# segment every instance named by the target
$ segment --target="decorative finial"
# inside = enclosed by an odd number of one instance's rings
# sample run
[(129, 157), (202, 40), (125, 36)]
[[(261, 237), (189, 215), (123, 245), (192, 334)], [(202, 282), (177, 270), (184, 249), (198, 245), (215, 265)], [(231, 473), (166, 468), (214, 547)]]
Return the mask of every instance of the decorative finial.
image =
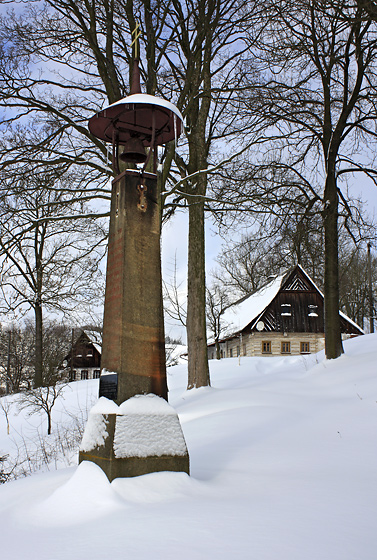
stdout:
[(137, 94), (141, 93), (140, 77), (139, 62), (140, 53), (139, 38), (141, 35), (140, 27), (137, 21), (135, 28), (132, 32), (133, 41), (132, 41), (131, 45), (133, 52), (132, 70), (131, 87), (130, 94)]
[(136, 20), (136, 25), (134, 30), (133, 30), (131, 34), (133, 38), (133, 40), (131, 44), (131, 47), (133, 47), (133, 51), (132, 56), (133, 54), (133, 60), (139, 60), (140, 53), (139, 40), (140, 35), (141, 37), (141, 32), (139, 23)]

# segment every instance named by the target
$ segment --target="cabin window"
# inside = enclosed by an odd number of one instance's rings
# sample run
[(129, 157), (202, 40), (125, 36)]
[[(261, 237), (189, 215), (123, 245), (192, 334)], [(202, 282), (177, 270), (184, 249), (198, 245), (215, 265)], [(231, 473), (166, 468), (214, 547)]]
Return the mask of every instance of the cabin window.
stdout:
[(285, 341), (281, 343), (281, 353), (284, 354), (290, 354), (291, 350), (290, 343), (291, 342)]
[(246, 356), (246, 344), (244, 344), (243, 347), (243, 355)]
[(81, 370), (81, 380), (87, 380), (88, 378), (88, 370)]
[(291, 317), (291, 304), (287, 303), (283, 303), (282, 305), (281, 303), (281, 316)]
[(301, 342), (300, 345), (300, 352), (303, 353), (310, 353), (310, 343), (306, 341), (307, 342)]
[(271, 353), (271, 342), (269, 341), (263, 341), (262, 344), (262, 353)]
[(72, 379), (70, 380), (75, 381), (76, 379), (76, 370), (73, 370), (72, 373), (71, 377)]
[(237, 357), (241, 356), (240, 355), (240, 346), (238, 346), (236, 347)]
[(91, 350), (90, 349), (87, 353), (87, 357), (93, 357), (93, 351)]
[(232, 347), (229, 351), (229, 356), (232, 357), (233, 357), (233, 351)]
[(309, 305), (308, 308), (308, 316), (311, 317), (315, 318), (318, 317), (318, 313), (317, 312), (318, 306), (316, 305)]
[(100, 370), (94, 370), (93, 375), (93, 379), (99, 379), (100, 377)]

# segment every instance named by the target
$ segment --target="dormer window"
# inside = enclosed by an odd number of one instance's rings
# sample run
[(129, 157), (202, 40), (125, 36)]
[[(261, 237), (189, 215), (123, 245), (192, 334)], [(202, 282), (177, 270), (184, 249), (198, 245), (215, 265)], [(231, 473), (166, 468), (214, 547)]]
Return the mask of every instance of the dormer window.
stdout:
[(283, 303), (282, 305), (281, 303), (281, 316), (286, 317), (290, 317), (291, 315), (291, 304), (287, 303)]
[(308, 308), (308, 316), (314, 318), (318, 317), (318, 313), (317, 312), (318, 306), (316, 305), (309, 305)]

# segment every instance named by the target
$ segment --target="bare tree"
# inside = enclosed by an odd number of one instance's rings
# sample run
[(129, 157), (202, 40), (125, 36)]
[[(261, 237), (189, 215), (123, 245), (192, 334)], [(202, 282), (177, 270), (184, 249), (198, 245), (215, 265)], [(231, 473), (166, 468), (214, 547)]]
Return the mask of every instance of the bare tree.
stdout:
[[(87, 193), (88, 184), (98, 185), (112, 173), (107, 163), (106, 147), (88, 133), (85, 124), (87, 118), (102, 107), (104, 103), (117, 101), (128, 92), (127, 78), (130, 59), (130, 30), (134, 29), (136, 17), (142, 27), (142, 72), (145, 78), (147, 93), (161, 95), (175, 101), (187, 119), (186, 144), (177, 156), (174, 145), (168, 146), (163, 156), (163, 171), (160, 178), (161, 188), (165, 190), (163, 199), (171, 195), (171, 207), (181, 204), (189, 209), (188, 315), (189, 363), (189, 387), (209, 384), (205, 329), (204, 217), (208, 165), (218, 158), (213, 144), (226, 138), (235, 130), (230, 126), (236, 113), (226, 110), (242, 77), (241, 69), (247, 48), (243, 31), (250, 18), (251, 9), (250, 2), (235, 0), (200, 0), (182, 2), (177, 0), (144, 0), (117, 2), (106, 0), (78, 4), (69, 0), (47, 0), (42, 5), (37, 2), (28, 3), (22, 16), (11, 15), (1, 20), (3, 56), (0, 72), (3, 99), (8, 103), (7, 123), (17, 120), (20, 129), (18, 149), (11, 154), (7, 140), (3, 142), (2, 159), (5, 165), (15, 159), (38, 166), (60, 162), (67, 168), (86, 168), (85, 179), (81, 184)], [(26, 144), (22, 140), (26, 123), (32, 114), (39, 120), (38, 133)], [(178, 164), (179, 173), (171, 174), (173, 159)], [(179, 188), (169, 188), (177, 183), (177, 177), (183, 180)], [(14, 125), (10, 134), (14, 137)]]
[(207, 299), (206, 303), (207, 321), (207, 325), (209, 330), (213, 336), (216, 350), (216, 358), (220, 360), (220, 346), (219, 341), (226, 333), (230, 325), (224, 321), (223, 316), (226, 310), (235, 302), (236, 298), (232, 298), (228, 290), (224, 286), (214, 282), (210, 288), (207, 288)]
[(6, 455), (0, 455), (0, 484), (2, 484), (8, 481), (11, 477), (12, 473), (12, 469), (10, 470), (7, 469), (8, 463), (8, 456)]
[(269, 119), (272, 132), (275, 136), (274, 151), (280, 154), (279, 162), (285, 159), (288, 168), (300, 174), (314, 191), (313, 195), (322, 201), (325, 258), (324, 277), (326, 354), (328, 358), (337, 358), (343, 352), (340, 332), (339, 301), (338, 226), (342, 215), (340, 202), (345, 210), (344, 220), (351, 214), (341, 190), (342, 179), (353, 173), (365, 172), (375, 181), (376, 176), (372, 149), (368, 153), (369, 161), (366, 165), (365, 146), (374, 144), (376, 137), (376, 62), (377, 32), (376, 25), (364, 17), (356, 2), (329, 0), (322, 2), (312, 0), (276, 2), (272, 0), (265, 3), (265, 26), (258, 40), (258, 59), (263, 78), (249, 87), (250, 98), (245, 100), (245, 106), (251, 113), (262, 111)]
[(17, 393), (28, 388), (32, 385), (33, 377), (34, 332), (29, 323), (22, 327), (14, 324), (0, 330), (0, 378), (6, 386), (6, 393)]
[(28, 415), (38, 414), (42, 411), (46, 414), (47, 420), (47, 434), (50, 435), (52, 428), (52, 410), (58, 399), (63, 398), (62, 395), (66, 385), (63, 383), (57, 383), (44, 387), (39, 387), (19, 394), (17, 405), (20, 410), (28, 410)]
[(177, 263), (175, 257), (173, 272), (170, 279), (163, 282), (164, 313), (176, 323), (185, 327), (187, 323), (187, 296), (185, 287), (182, 282), (178, 283), (177, 272)]
[[(295, 209), (292, 205), (287, 213), (282, 207), (277, 213), (270, 213), (259, 217), (257, 221), (253, 220), (251, 226), (241, 238), (233, 241), (235, 228), (231, 227), (229, 231), (224, 228), (224, 243), (217, 261), (220, 267), (214, 274), (218, 281), (240, 297), (255, 292), (263, 285), (269, 282), (271, 278), (298, 264), (302, 265), (322, 289), (323, 283), (323, 226), (320, 214), (313, 211), (307, 214), (299, 207)], [(243, 217), (243, 227), (247, 226), (247, 218)]]
[(376, 266), (377, 262), (375, 257), (371, 257), (371, 276), (369, 279), (368, 270), (368, 256), (367, 245), (365, 241), (355, 246), (348, 243), (348, 246), (343, 246), (340, 256), (340, 304), (341, 308), (346, 314), (363, 328), (365, 328), (366, 319), (369, 319), (369, 328), (374, 319), (375, 314), (373, 301), (376, 301), (376, 289), (377, 285)]
[(32, 308), (35, 319), (35, 387), (43, 385), (43, 310), (64, 313), (70, 310), (92, 306), (100, 294), (99, 285), (102, 279), (99, 267), (99, 262), (104, 252), (103, 240), (104, 235), (99, 223), (87, 217), (72, 221), (70, 217), (77, 209), (63, 189), (59, 189), (59, 183), (56, 178), (47, 174), (29, 175), (21, 181), (14, 184), (6, 182), (1, 190), (1, 225), (0, 252), (2, 259), (0, 267), (2, 299), (0, 311), (4, 312), (17, 311), (24, 313)]
[(13, 403), (9, 401), (6, 397), (2, 397), (0, 400), (0, 408), (2, 411), (5, 417), (7, 425), (7, 435), (11, 434), (10, 433), (10, 412), (12, 408)]

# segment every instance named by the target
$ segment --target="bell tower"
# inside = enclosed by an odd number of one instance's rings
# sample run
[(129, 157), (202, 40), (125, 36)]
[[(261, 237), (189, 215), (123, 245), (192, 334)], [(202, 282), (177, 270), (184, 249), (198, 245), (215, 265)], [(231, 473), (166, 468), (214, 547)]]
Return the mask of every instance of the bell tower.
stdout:
[[(161, 470), (189, 471), (189, 457), (177, 414), (167, 402), (167, 395), (160, 245), (160, 220), (157, 189), (156, 161), (157, 147), (178, 138), (182, 125), (182, 115), (174, 105), (164, 100), (141, 93), (138, 59), (138, 50), (135, 45), (134, 54), (131, 94), (94, 115), (89, 122), (89, 131), (102, 141), (112, 143), (112, 162), (116, 175), (112, 188), (104, 312), (100, 391), (100, 397), (108, 396), (110, 400), (101, 398), (90, 414), (80, 450), (79, 461), (88, 460), (95, 462), (104, 470), (110, 480), (120, 476), (135, 476)], [(142, 164), (142, 168), (120, 171), (119, 159), (125, 163)], [(161, 449), (154, 444), (148, 447), (147, 441), (161, 442)], [(150, 160), (155, 173), (146, 172)], [(137, 28), (133, 42), (137, 46)]]

